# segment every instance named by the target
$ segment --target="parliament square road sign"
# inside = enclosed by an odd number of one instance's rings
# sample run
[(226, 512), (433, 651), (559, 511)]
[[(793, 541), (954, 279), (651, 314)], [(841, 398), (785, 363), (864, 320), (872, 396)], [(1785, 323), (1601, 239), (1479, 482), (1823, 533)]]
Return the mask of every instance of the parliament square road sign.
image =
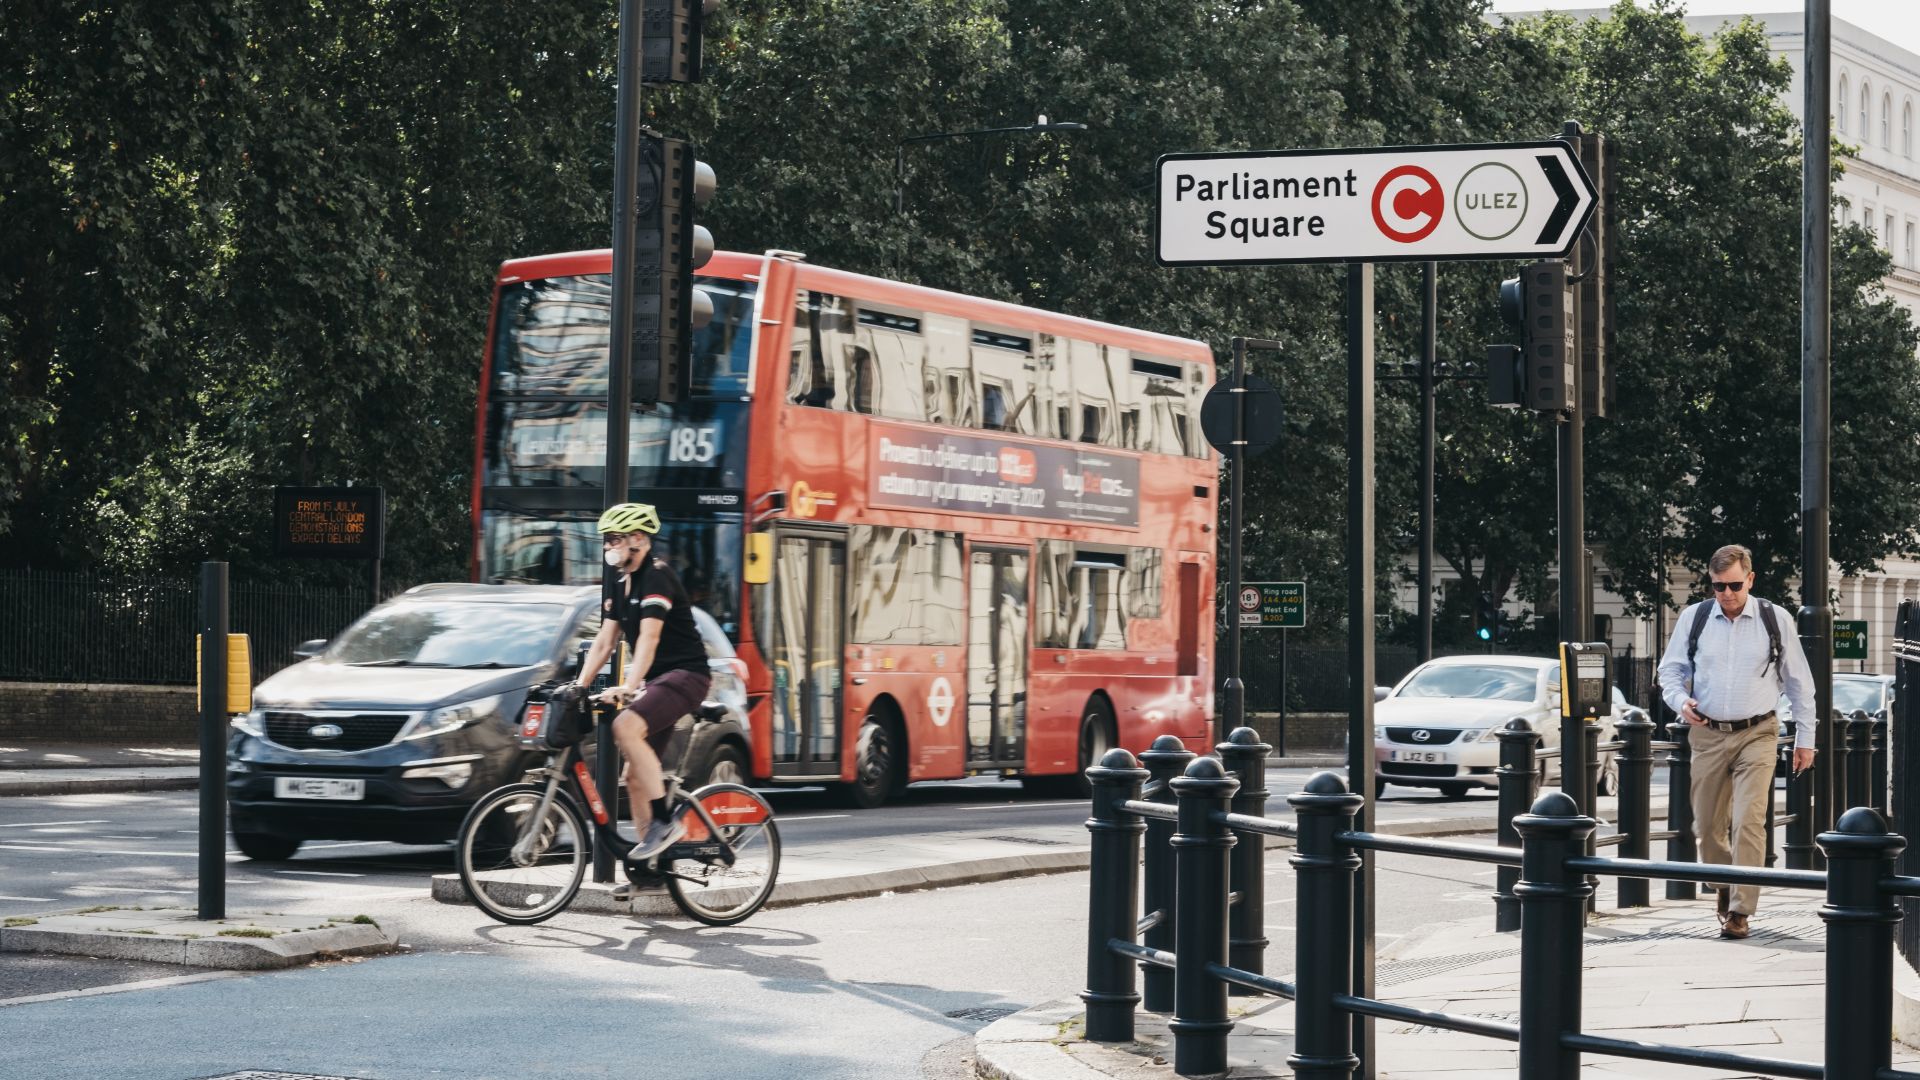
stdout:
[(1157, 162), (1155, 254), (1160, 265), (1208, 265), (1556, 258), (1567, 254), (1597, 205), (1594, 186), (1571, 147), (1558, 140), (1527, 143), (1389, 147), (1166, 155)]

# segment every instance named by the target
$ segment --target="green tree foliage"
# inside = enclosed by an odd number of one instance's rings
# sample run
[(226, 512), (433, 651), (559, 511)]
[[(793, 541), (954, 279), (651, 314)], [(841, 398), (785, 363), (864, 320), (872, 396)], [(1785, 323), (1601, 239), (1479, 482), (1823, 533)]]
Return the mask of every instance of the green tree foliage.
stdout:
[[(1545, 138), (1570, 118), (1609, 135), (1624, 167), (1614, 272), (1620, 288), (1619, 416), (1589, 427), (1589, 524), (1628, 596), (1646, 606), (1661, 555), (1697, 560), (1729, 538), (1756, 546), (1771, 590), (1797, 557), (1797, 356), (1797, 265), (1798, 145), (1779, 97), (1785, 77), (1751, 28), (1703, 44), (1664, 6), (1588, 22), (1487, 20), (1481, 0), (1431, 2), (1052, 0), (736, 0), (710, 30), (706, 85), (646, 93), (649, 124), (693, 139), (722, 181), (705, 219), (728, 249), (800, 249), (816, 261), (1208, 340), (1221, 352), (1234, 333), (1279, 339), (1286, 351), (1254, 354), (1251, 367), (1287, 393), (1287, 438), (1248, 475), (1248, 577), (1306, 577), (1316, 626), (1336, 625), (1344, 608), (1346, 366), (1339, 268), (1159, 269), (1150, 258), (1153, 160), (1165, 152)], [(237, 0), (157, 7), (41, 0), (0, 23), (0, 513), (0, 565), (86, 566), (107, 534), (115, 563), (177, 569), (209, 554), (288, 573), (269, 558), (267, 489), (277, 483), (380, 484), (390, 492), (390, 578), (463, 577), (471, 544), (472, 421), (491, 279), (502, 258), (605, 245), (611, 168), (616, 3), (582, 0), (483, 10), (445, 0), (317, 0), (292, 7)], [(1835, 555), (1850, 570), (1916, 544), (1913, 327), (1872, 285), (1887, 266), (1856, 229), (1835, 247)], [(1550, 605), (1554, 473), (1552, 432), (1535, 418), (1488, 410), (1480, 384), (1455, 383), (1440, 391), (1439, 552), (1470, 586)], [(1390, 569), (1413, 544), (1416, 414), (1409, 384), (1378, 388), (1380, 565)], [(1440, 272), (1441, 357), (1469, 361), (1507, 334), (1493, 308), (1504, 265), (1451, 263)], [(1379, 356), (1384, 366), (1416, 355), (1419, 269), (1378, 270)], [(913, 143), (906, 136), (1028, 124), (1041, 113), (1089, 130)], [(905, 156), (904, 210), (895, 212), (896, 151)]]

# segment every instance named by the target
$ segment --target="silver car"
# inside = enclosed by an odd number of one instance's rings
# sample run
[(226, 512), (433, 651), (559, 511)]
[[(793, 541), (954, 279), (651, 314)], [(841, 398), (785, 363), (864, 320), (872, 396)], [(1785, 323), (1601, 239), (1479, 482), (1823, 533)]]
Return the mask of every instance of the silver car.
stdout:
[[(1560, 745), (1560, 673), (1558, 661), (1538, 657), (1477, 655), (1437, 658), (1415, 668), (1375, 705), (1376, 798), (1391, 784), (1437, 788), (1448, 798), (1464, 797), (1471, 789), (1498, 787), (1499, 745), (1497, 733), (1515, 718), (1524, 721), (1538, 734), (1536, 745), (1546, 749)], [(1603, 757), (1599, 792), (1612, 795), (1618, 788), (1618, 764), (1613, 754)], [(1613, 690), (1614, 716), (1602, 718), (1602, 741), (1612, 740), (1614, 720), (1632, 711), (1616, 686)], [(1549, 779), (1558, 776), (1558, 761), (1549, 761)]]

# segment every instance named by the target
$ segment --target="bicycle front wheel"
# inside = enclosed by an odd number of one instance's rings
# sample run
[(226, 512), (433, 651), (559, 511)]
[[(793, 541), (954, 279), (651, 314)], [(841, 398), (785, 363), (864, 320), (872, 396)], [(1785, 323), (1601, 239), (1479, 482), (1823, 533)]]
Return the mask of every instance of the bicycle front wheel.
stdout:
[[(703, 786), (691, 795), (720, 828), (717, 835), (689, 808), (685, 822), (689, 834), (669, 851), (676, 856), (664, 862), (665, 884), (676, 905), (691, 918), (712, 926), (734, 925), (748, 918), (768, 900), (775, 887), (780, 857), (780, 840), (772, 809), (763, 797), (746, 787), (728, 782)], [(733, 859), (730, 865), (725, 855), (730, 851)]]
[(556, 792), (544, 815), (538, 813), (546, 788), (536, 784), (515, 784), (492, 791), (471, 809), (462, 825), (456, 845), (456, 860), (465, 892), (478, 907), (499, 922), (524, 925), (541, 922), (564, 910), (579, 890), (591, 851), (585, 824), (577, 807), (563, 792)]

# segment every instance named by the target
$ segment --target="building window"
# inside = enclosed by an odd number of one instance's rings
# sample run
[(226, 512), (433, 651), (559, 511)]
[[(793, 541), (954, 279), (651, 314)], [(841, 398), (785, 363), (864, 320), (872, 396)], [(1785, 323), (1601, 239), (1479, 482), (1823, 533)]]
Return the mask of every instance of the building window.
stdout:
[(1843, 133), (1847, 131), (1847, 126), (1846, 108), (1849, 100), (1848, 93), (1849, 88), (1846, 76), (1842, 75), (1839, 84), (1838, 94), (1835, 100), (1836, 104), (1837, 124), (1839, 131)]
[(1891, 149), (1891, 98), (1890, 93), (1884, 93), (1882, 101), (1880, 139), (1883, 149)]
[(1891, 256), (1894, 249), (1894, 230), (1895, 220), (1893, 214), (1889, 213), (1884, 216), (1884, 229), (1882, 235), (1883, 244)]
[(1904, 244), (1906, 265), (1910, 268), (1916, 267), (1915, 234), (1915, 223), (1909, 220), (1905, 225)]
[(1868, 232), (1871, 239), (1877, 239), (1874, 235), (1876, 220), (1874, 209), (1871, 205), (1865, 205), (1862, 210), (1862, 225)]
[(1903, 106), (1902, 127), (1902, 151), (1904, 156), (1910, 159), (1913, 157), (1913, 104), (1909, 101)]
[(1858, 119), (1859, 123), (1858, 132), (1863, 141), (1869, 137), (1870, 129), (1870, 98), (1871, 88), (1869, 83), (1863, 81), (1860, 94)]

